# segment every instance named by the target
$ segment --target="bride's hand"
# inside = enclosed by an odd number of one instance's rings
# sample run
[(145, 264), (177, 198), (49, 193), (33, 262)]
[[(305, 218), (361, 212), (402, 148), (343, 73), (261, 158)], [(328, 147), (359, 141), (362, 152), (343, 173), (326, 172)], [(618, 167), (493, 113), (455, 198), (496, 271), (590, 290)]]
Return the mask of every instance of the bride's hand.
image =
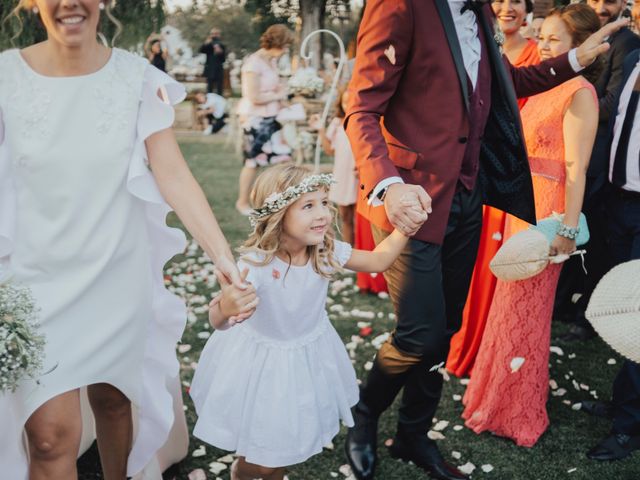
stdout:
[(221, 256), (214, 262), (215, 266), (226, 279), (231, 283), (238, 288), (243, 290), (247, 289), (248, 285), (243, 279), (234, 261), (226, 256)]

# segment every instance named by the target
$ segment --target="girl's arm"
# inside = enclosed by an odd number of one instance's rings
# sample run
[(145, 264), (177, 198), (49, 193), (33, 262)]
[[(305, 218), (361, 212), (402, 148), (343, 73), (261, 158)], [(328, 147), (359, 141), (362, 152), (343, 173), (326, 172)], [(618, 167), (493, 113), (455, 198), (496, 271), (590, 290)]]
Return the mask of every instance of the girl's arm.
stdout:
[(375, 273), (383, 272), (389, 268), (399, 255), (409, 239), (398, 230), (394, 229), (392, 233), (385, 239), (372, 251), (358, 250), (354, 249), (349, 259), (345, 265), (347, 269), (360, 272)]
[(327, 155), (332, 156), (335, 154), (335, 150), (332, 145), (326, 134), (326, 130), (323, 126), (318, 129), (318, 135), (320, 136), (322, 144), (323, 150)]
[[(593, 94), (589, 89), (583, 88), (575, 93), (568, 108), (565, 113), (563, 121), (563, 133), (565, 148), (565, 165), (566, 171), (565, 190), (565, 213), (563, 223), (569, 227), (576, 228), (578, 224), (584, 195), (587, 170), (597, 129), (598, 109)], [(568, 254), (576, 249), (575, 240), (557, 235), (551, 245), (551, 255), (562, 253)]]
[[(209, 320), (211, 325), (217, 330), (225, 330), (240, 322), (244, 321), (252, 315), (259, 302), (259, 298), (256, 295), (255, 288), (250, 284), (246, 290), (239, 289), (234, 285), (230, 284), (222, 274), (216, 270), (215, 273), (221, 287), (220, 294), (213, 298), (209, 305)], [(241, 275), (242, 281), (246, 280), (249, 270), (245, 269)]]
[(163, 197), (174, 210), (189, 232), (214, 262), (216, 266), (235, 285), (242, 289), (246, 288), (241, 278), (235, 263), (229, 246), (218, 224), (202, 190), (192, 174), (182, 155), (171, 128), (155, 133), (145, 141), (151, 169)]

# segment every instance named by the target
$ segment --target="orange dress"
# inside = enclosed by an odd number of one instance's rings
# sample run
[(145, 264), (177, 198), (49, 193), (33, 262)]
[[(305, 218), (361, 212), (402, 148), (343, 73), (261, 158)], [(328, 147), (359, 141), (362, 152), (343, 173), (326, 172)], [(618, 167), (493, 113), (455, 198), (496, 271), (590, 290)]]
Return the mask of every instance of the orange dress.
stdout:
[[(477, 433), (488, 431), (512, 439), (520, 446), (533, 446), (546, 429), (549, 422), (546, 409), (549, 385), (548, 370), (552, 308), (561, 265), (550, 265), (540, 274), (527, 280), (512, 282), (497, 281), (495, 292), (472, 376), (463, 400), (465, 407), (463, 414), (467, 426)], [(549, 91), (530, 98), (521, 112), (533, 181), (537, 218), (545, 218), (553, 212), (564, 212), (565, 200), (565, 170), (563, 128), (564, 114), (576, 91), (585, 88), (591, 91), (597, 105), (597, 98), (593, 86), (582, 77), (577, 77)], [(505, 238), (529, 226), (524, 222), (510, 216), (506, 219)], [(523, 359), (519, 370), (515, 359)]]
[[(506, 215), (503, 211), (491, 207), (485, 206), (483, 210), (483, 224), (477, 258), (464, 311), (461, 329), (452, 338), (446, 366), (447, 370), (453, 374), (460, 377), (471, 375), (472, 370), (485, 328), (487, 317), (496, 286), (496, 279), (490, 271), (488, 266), (490, 261), (501, 246), (504, 234)], [(537, 49), (537, 44), (530, 39), (514, 65), (517, 67), (533, 65), (540, 61)], [(517, 99), (520, 110), (526, 104), (527, 98)]]

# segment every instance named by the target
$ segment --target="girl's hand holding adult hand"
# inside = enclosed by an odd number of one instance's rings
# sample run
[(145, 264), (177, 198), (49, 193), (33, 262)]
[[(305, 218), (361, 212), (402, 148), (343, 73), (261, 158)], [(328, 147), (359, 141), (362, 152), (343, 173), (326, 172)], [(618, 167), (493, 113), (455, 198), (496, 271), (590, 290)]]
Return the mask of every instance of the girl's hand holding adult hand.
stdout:
[[(226, 283), (230, 283), (241, 290), (245, 290), (248, 286), (241, 275), (235, 262), (227, 256), (221, 255), (215, 262), (216, 270), (225, 277)], [(220, 281), (220, 276), (216, 273), (216, 274)]]
[[(223, 317), (228, 318), (229, 325), (233, 325), (241, 322), (247, 319), (254, 313), (259, 301), (254, 287), (250, 284), (243, 290), (239, 289), (233, 284), (216, 268), (215, 273), (221, 287), (221, 292), (219, 296), (213, 299), (210, 305), (212, 307), (217, 304)], [(245, 269), (241, 274), (241, 280), (245, 283), (249, 270)]]

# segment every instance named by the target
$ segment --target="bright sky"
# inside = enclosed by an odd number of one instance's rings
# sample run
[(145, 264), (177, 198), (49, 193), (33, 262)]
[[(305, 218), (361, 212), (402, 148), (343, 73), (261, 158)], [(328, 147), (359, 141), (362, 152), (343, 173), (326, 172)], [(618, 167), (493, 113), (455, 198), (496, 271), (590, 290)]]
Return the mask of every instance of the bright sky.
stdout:
[(173, 11), (177, 6), (184, 7), (193, 4), (192, 0), (165, 0), (167, 6), (169, 11)]

